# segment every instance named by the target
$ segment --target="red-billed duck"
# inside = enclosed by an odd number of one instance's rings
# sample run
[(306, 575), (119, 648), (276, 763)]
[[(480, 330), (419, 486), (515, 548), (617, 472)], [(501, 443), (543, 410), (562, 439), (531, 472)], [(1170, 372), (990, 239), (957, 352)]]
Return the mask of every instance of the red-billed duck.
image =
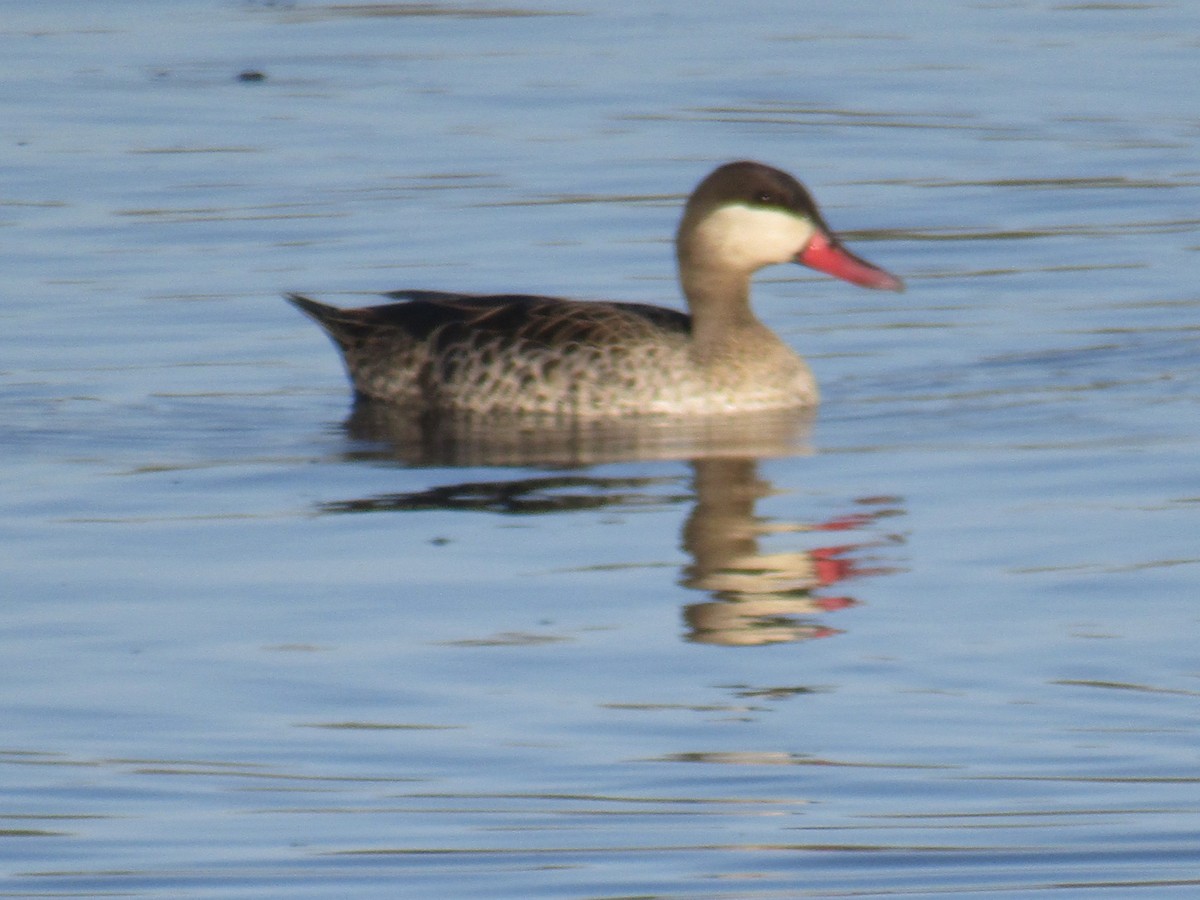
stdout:
[(902, 291), (902, 280), (850, 253), (830, 230), (807, 190), (789, 174), (759, 163), (743, 161), (720, 166), (700, 182), (688, 200), (675, 238), (679, 277), (690, 315), (669, 308), (625, 302), (580, 301), (528, 295), (472, 295), (422, 290), (398, 290), (385, 295), (404, 302), (344, 310), (291, 293), (287, 299), (322, 325), (343, 353), (348, 373), (359, 395), (400, 405), (414, 412), (543, 413), (592, 418), (640, 414), (699, 414), (807, 407), (818, 403), (818, 389), (808, 365), (756, 317), (750, 307), (750, 277), (765, 265), (796, 262), (867, 288)]

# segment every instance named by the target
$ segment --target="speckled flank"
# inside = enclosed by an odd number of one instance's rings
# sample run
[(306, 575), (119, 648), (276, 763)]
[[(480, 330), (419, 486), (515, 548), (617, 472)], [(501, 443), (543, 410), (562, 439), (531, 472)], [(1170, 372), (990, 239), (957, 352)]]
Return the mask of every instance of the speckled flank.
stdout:
[[(421, 292), (419, 301), (347, 311), (294, 295), (291, 300), (327, 330), (342, 350), (351, 379), (359, 394), (421, 410), (438, 409), (485, 413), (497, 411), (564, 414), (590, 417), (642, 413), (697, 413), (806, 406), (816, 402), (816, 388), (806, 364), (768, 332), (766, 345), (739, 364), (724, 359), (707, 366), (696, 361), (690, 339), (690, 320), (682, 314), (645, 306), (526, 297), (469, 297)], [(434, 315), (443, 320), (425, 331)]]

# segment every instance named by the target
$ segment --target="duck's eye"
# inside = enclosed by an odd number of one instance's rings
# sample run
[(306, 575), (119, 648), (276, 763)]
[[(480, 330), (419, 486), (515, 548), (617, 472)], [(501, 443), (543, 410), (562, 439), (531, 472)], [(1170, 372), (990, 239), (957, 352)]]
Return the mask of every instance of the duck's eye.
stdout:
[(755, 195), (755, 202), (762, 205), (777, 205), (777, 200), (772, 193), (761, 191)]

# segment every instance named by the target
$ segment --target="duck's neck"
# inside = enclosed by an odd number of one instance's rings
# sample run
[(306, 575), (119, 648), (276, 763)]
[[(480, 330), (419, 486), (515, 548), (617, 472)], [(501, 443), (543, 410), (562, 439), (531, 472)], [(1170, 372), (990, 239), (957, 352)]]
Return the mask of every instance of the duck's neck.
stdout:
[(764, 328), (753, 313), (750, 306), (750, 274), (706, 265), (699, 263), (685, 252), (679, 254), (680, 283), (692, 316), (692, 336), (696, 352), (702, 356), (716, 356), (741, 343), (747, 332)]

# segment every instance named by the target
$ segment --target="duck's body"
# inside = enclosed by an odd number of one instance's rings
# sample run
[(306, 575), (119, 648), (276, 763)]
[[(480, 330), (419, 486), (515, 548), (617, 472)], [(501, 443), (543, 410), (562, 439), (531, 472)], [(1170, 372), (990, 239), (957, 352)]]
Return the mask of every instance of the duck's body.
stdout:
[(730, 344), (723, 358), (705, 360), (696, 352), (691, 317), (677, 311), (648, 305), (575, 301), (533, 296), (481, 296), (416, 291), (391, 294), (408, 301), (347, 311), (293, 295), (289, 299), (321, 324), (341, 348), (356, 389), (362, 395), (420, 410), (455, 410), (473, 413), (510, 412), (596, 416), (653, 413), (693, 414), (812, 405), (817, 400), (816, 385), (807, 365), (762, 325), (760, 333), (745, 335), (745, 352)]
[(733, 163), (719, 168), (700, 184), (689, 200), (676, 238), (680, 277), (691, 315), (658, 306), (516, 295), (477, 296), (417, 290), (393, 292), (387, 296), (404, 302), (357, 309), (340, 309), (293, 294), (288, 299), (321, 324), (340, 348), (358, 394), (402, 405), (415, 411), (545, 413), (589, 417), (663, 413), (702, 414), (812, 406), (819, 396), (809, 366), (753, 315), (749, 305), (749, 280), (755, 270), (773, 262), (798, 261), (873, 288), (902, 289), (899, 280), (846, 252), (828, 230), (804, 188), (787, 174), (756, 163)]

